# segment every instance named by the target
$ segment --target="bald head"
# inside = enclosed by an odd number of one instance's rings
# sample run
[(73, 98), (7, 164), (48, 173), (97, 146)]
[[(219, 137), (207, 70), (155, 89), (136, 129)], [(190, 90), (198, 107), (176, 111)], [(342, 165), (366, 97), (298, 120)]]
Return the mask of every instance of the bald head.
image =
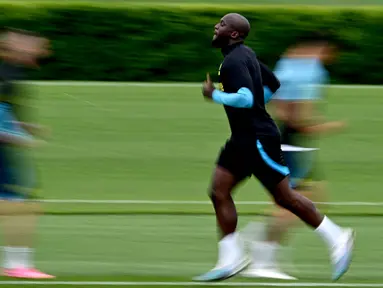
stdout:
[(223, 19), (231, 28), (239, 33), (240, 38), (245, 39), (248, 35), (250, 31), (250, 24), (248, 20), (243, 16), (237, 13), (229, 13), (223, 17)]
[(214, 34), (212, 43), (214, 47), (221, 48), (229, 45), (235, 43), (241, 42), (245, 40), (248, 35), (250, 31), (250, 24), (248, 20), (243, 16), (239, 14), (235, 13), (231, 13), (224, 16), (220, 21), (220, 22), (215, 25)]
[(1, 34), (0, 39), (0, 47), (1, 57), (9, 61), (29, 66), (37, 66), (38, 59), (49, 56), (50, 54), (49, 44), (49, 40), (35, 33), (27, 31), (21, 30), (11, 29), (7, 29)]

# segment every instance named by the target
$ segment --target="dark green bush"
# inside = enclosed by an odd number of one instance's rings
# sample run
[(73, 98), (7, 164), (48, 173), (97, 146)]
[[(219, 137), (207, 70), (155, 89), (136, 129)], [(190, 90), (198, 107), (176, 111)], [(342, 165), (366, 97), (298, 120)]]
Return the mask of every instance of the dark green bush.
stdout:
[(263, 7), (181, 7), (117, 6), (113, 3), (99, 7), (89, 4), (74, 5), (70, 4), (37, 4), (32, 1), (22, 5), (0, 4), (0, 24), (39, 31), (53, 40), (54, 55), (41, 70), (32, 74), (33, 79), (86, 80), (143, 81), (202, 81), (207, 71), (214, 74), (222, 58), (219, 51), (212, 49), (210, 45), (214, 25), (225, 13), (234, 11), (244, 14), (252, 23), (252, 31), (247, 42), (264, 62), (272, 67), (283, 51), (294, 42), (294, 37), (315, 31), (326, 31), (341, 48), (337, 61), (331, 68), (333, 82), (341, 83), (380, 84), (382, 79), (383, 47), (383, 9), (367, 10), (363, 9), (307, 8), (296, 9)]

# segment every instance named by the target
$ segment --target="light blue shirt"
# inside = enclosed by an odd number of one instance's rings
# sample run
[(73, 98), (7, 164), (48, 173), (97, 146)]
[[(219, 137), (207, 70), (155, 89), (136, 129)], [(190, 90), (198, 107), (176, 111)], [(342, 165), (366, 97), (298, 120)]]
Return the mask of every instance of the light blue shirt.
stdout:
[(277, 64), (274, 73), (282, 85), (272, 98), (274, 99), (290, 101), (307, 100), (319, 100), (322, 98), (321, 85), (328, 83), (329, 79), (328, 73), (321, 62), (315, 58), (282, 58)]
[(9, 104), (0, 103), (0, 133), (6, 133), (11, 134), (15, 136), (19, 136), (23, 138), (33, 138), (32, 136), (21, 127), (17, 124), (16, 119), (13, 115)]

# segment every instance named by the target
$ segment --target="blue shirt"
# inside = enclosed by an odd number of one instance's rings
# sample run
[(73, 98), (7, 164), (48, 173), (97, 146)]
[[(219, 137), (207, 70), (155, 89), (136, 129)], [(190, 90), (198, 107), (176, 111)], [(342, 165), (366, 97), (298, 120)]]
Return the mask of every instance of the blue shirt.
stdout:
[(281, 88), (274, 94), (273, 99), (289, 101), (310, 100), (319, 100), (322, 98), (321, 85), (328, 83), (329, 79), (328, 73), (327, 71), (319, 59), (313, 58), (282, 58), (277, 64), (274, 72), (281, 83)]

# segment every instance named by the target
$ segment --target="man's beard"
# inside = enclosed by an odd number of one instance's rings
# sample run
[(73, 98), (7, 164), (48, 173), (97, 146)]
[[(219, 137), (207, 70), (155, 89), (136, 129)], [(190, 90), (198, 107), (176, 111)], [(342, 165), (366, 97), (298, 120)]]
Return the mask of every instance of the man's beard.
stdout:
[(213, 38), (212, 42), (211, 43), (213, 47), (218, 48), (222, 48), (228, 45), (229, 43), (229, 38), (216, 37), (218, 38)]

